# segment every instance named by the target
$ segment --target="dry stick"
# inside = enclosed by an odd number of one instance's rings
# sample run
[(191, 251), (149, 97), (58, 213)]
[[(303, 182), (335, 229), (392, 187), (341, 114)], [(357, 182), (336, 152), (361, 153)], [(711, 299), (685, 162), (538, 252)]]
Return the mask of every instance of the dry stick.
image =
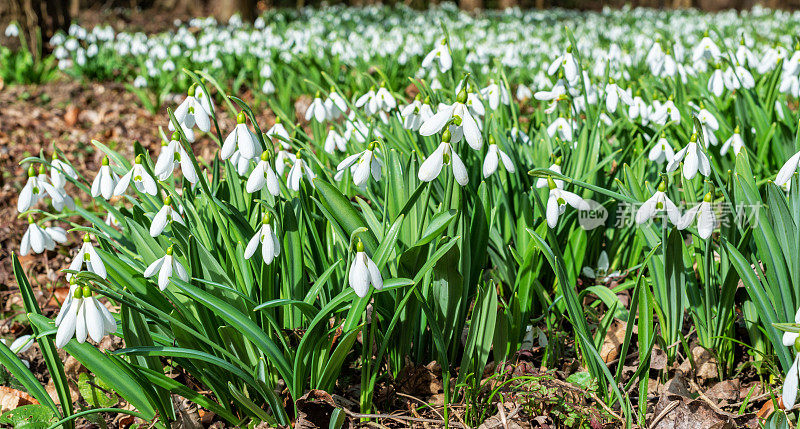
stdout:
[[(390, 419), (402, 422), (407, 422), (409, 421), (414, 422), (435, 424), (444, 426), (444, 420), (432, 419), (402, 416), (387, 414), (369, 414), (355, 413), (345, 408), (341, 408), (347, 415), (353, 418), (386, 419)], [(459, 423), (450, 422), (450, 427), (466, 429), (468, 428)]]
[(703, 401), (711, 407), (713, 411), (726, 417), (734, 419), (738, 417), (738, 416), (732, 413), (723, 410), (715, 403), (702, 392), (700, 388), (694, 380), (689, 380), (690, 386), (696, 390)]
[[(747, 399), (746, 398), (747, 401), (753, 403), (751, 402), (757, 401), (763, 399), (772, 395), (772, 392), (765, 392), (761, 394)], [(742, 400), (731, 404), (730, 407), (735, 408), (737, 408), (744, 404), (745, 400)]]
[(443, 417), (436, 408), (432, 407), (430, 404), (419, 398), (406, 394), (400, 392), (396, 392), (397, 395), (400, 396), (408, 398), (418, 402), (426, 406), (439, 416), (439, 418), (443, 420), (444, 419)]
[(611, 415), (616, 419), (620, 421), (625, 421), (598, 397), (592, 392), (584, 390), (580, 388), (576, 387), (569, 383), (556, 379), (552, 379), (553, 382), (562, 386), (562, 387), (570, 389), (574, 391), (578, 391), (585, 394), (597, 403), (599, 403), (603, 409)]
[(654, 419), (648, 427), (649, 429), (653, 429), (660, 420), (668, 413), (679, 405), (680, 401), (678, 400), (674, 400), (664, 408), (660, 414), (655, 418)]

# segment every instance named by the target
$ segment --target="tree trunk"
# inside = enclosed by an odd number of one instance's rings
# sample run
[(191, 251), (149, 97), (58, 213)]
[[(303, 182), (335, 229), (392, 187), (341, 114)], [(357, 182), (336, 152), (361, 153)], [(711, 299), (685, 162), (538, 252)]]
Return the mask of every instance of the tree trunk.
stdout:
[(519, 6), (519, 1), (517, 0), (499, 0), (498, 5), (499, 9), (507, 9), (517, 7)]
[(470, 12), (476, 11), (482, 9), (483, 5), (483, 0), (461, 0), (460, 5), (461, 9)]
[(220, 22), (227, 22), (234, 14), (238, 13), (244, 22), (253, 22), (256, 17), (256, 0), (219, 0), (215, 2), (215, 7), (214, 14), (216, 19)]
[(0, 15), (4, 16), (0, 23), (3, 29), (11, 22), (16, 22), (27, 43), (27, 48), (37, 56), (43, 53), (45, 43), (59, 30), (66, 30), (70, 23), (70, 11), (66, 3), (62, 0), (9, 0), (1, 2)]

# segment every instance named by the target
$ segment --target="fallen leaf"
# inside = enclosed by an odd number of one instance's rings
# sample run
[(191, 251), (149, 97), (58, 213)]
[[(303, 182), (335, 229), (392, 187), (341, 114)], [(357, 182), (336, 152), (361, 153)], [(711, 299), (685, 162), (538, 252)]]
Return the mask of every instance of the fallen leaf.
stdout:
[(8, 387), (0, 386), (0, 413), (2, 413), (15, 409), (20, 406), (34, 404), (38, 404), (39, 402), (27, 393)]

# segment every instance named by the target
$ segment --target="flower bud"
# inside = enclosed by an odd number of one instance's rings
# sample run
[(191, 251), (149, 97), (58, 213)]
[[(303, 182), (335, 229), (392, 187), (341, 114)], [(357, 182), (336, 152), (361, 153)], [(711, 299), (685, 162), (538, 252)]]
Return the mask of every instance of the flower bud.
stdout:
[(240, 111), (237, 115), (237, 124), (241, 124), (245, 123), (245, 115), (244, 111)]
[(90, 287), (88, 286), (83, 286), (82, 290), (82, 294), (83, 298), (88, 298), (92, 296), (92, 291)]
[(359, 239), (356, 245), (356, 251), (359, 252), (364, 252), (364, 246), (362, 241), (359, 237)]

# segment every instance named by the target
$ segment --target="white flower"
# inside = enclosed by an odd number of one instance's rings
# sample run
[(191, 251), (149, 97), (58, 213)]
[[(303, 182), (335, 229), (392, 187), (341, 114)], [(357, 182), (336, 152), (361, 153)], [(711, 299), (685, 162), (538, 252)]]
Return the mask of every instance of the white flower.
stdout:
[(775, 184), (779, 186), (783, 186), (787, 184), (790, 180), (800, 164), (800, 152), (798, 152), (788, 159), (779, 171), (777, 175), (775, 180)]
[(57, 328), (55, 344), (58, 348), (62, 348), (74, 337), (80, 343), (84, 343), (88, 336), (96, 342), (100, 342), (104, 336), (115, 332), (117, 328), (115, 320), (107, 308), (94, 297), (91, 289), (87, 286), (81, 287), (72, 283), (68, 298), (63, 305), (55, 321)]
[(269, 161), (267, 152), (263, 152), (259, 161), (248, 178), (246, 185), (246, 191), (249, 193), (259, 192), (266, 184), (268, 192), (274, 196), (280, 195), (280, 188), (278, 179)]
[(233, 131), (226, 138), (221, 149), (220, 154), (220, 159), (227, 159), (231, 157), (234, 151), (238, 150), (241, 156), (248, 159), (254, 158), (260, 155), (262, 150), (256, 136), (251, 132), (245, 123), (245, 114), (241, 110), (237, 115), (237, 124)]
[(751, 73), (747, 69), (737, 64), (735, 67), (728, 67), (724, 74), (725, 87), (732, 91), (741, 88), (749, 89), (755, 87), (755, 81)]
[[(192, 85), (189, 89), (187, 97), (177, 108), (174, 113), (175, 118), (181, 126), (191, 130), (196, 124), (201, 131), (206, 132), (210, 131), (210, 124), (209, 113), (199, 100), (195, 96), (197, 88), (196, 85)], [(175, 131), (174, 124), (170, 120), (169, 125), (169, 131)]]
[(287, 181), (287, 187), (294, 191), (299, 191), (302, 178), (305, 175), (313, 188), (314, 184), (314, 180), (316, 176), (311, 169), (307, 162), (298, 153), (288, 174)]
[(58, 159), (57, 155), (54, 151), (52, 157), (50, 175), (50, 180), (53, 186), (58, 189), (60, 188), (64, 188), (67, 182), (67, 177), (77, 180), (78, 177), (76, 171), (68, 164)]
[(324, 105), (327, 119), (330, 120), (338, 119), (340, 117), (346, 112), (348, 107), (346, 102), (344, 98), (337, 92), (332, 88), (326, 101), (325, 99)]
[(666, 183), (662, 181), (659, 185), (657, 190), (648, 200), (643, 203), (637, 211), (635, 220), (638, 224), (642, 224), (652, 219), (661, 213), (666, 213), (668, 218), (674, 225), (678, 225), (681, 220), (681, 212), (665, 193), (666, 187)]
[(534, 96), (531, 90), (527, 85), (519, 84), (517, 88), (515, 95), (517, 99), (521, 102), (531, 99)]
[(501, 161), (508, 173), (515, 173), (515, 168), (513, 162), (507, 154), (500, 150), (494, 142), (493, 136), (490, 136), (488, 150), (483, 165), (483, 174), (484, 178), (488, 178), (490, 176), (496, 171), (499, 164), (498, 159)]
[(256, 233), (251, 239), (246, 247), (244, 255), (246, 259), (250, 259), (254, 254), (260, 243), (262, 250), (262, 258), (265, 264), (269, 265), (279, 256), (281, 251), (280, 242), (275, 232), (270, 224), (270, 214), (268, 213), (263, 217), (262, 225)]
[(725, 84), (724, 77), (722, 71), (718, 68), (716, 68), (709, 79), (707, 87), (708, 91), (719, 97), (721, 96), (725, 88)]
[(498, 108), (500, 103), (507, 105), (510, 103), (510, 98), (505, 86), (498, 85), (494, 80), (490, 80), (488, 85), (480, 91), (482, 96), (488, 100), (490, 106), (494, 111)]
[[(80, 249), (71, 262), (68, 268), (71, 271), (79, 272), (86, 263), (86, 270), (95, 274), (102, 278), (106, 278), (107, 274), (105, 266), (101, 258), (92, 245), (89, 234), (84, 234), (83, 243)], [(67, 280), (72, 280), (73, 274), (68, 272), (66, 276)]]
[(180, 141), (180, 133), (174, 132), (170, 141), (166, 143), (162, 141), (161, 152), (158, 157), (154, 169), (154, 173), (159, 180), (163, 181), (168, 179), (172, 174), (175, 168), (179, 165), (183, 175), (190, 183), (194, 184), (198, 182), (199, 178), (196, 172), (189, 156)]
[(577, 127), (577, 123), (573, 120), (568, 120), (562, 117), (557, 117), (547, 128), (547, 132), (550, 137), (553, 137), (557, 134), (560, 139), (566, 142), (572, 142), (573, 138), (574, 128)]
[(697, 217), (697, 225), (698, 235), (703, 239), (707, 239), (711, 234), (716, 225), (716, 217), (711, 204), (712, 200), (712, 196), (710, 192), (704, 196), (703, 201), (699, 204), (687, 211), (676, 226), (681, 230), (687, 228)]
[(152, 220), (149, 232), (152, 237), (157, 237), (162, 233), (168, 223), (175, 222), (185, 225), (185, 224), (179, 213), (171, 205), (171, 198), (168, 196), (164, 198), (164, 204), (155, 215)]
[(572, 53), (572, 46), (570, 45), (565, 52), (553, 61), (548, 68), (547, 72), (549, 75), (553, 75), (559, 70), (563, 70), (564, 76), (568, 82), (575, 82), (579, 79), (578, 70), (578, 65)]
[(596, 279), (601, 283), (605, 283), (611, 279), (620, 276), (621, 272), (615, 271), (610, 273), (608, 272), (610, 265), (607, 253), (604, 249), (600, 254), (597, 263), (597, 267), (593, 268), (588, 266), (583, 267), (582, 272), (587, 278)]
[(663, 133), (659, 139), (649, 152), (648, 157), (651, 161), (656, 162), (660, 164), (666, 161), (668, 163), (672, 161), (675, 154), (673, 149)]
[(98, 173), (92, 183), (91, 192), (92, 197), (97, 197), (102, 195), (103, 198), (107, 200), (111, 198), (114, 194), (114, 190), (119, 180), (119, 176), (110, 169), (109, 165), (109, 161), (107, 157), (103, 157), (101, 166)]
[(720, 154), (725, 155), (732, 146), (734, 155), (738, 155), (741, 151), (744, 146), (743, 140), (739, 132), (739, 127), (737, 126), (734, 131), (734, 132), (723, 144), (720, 149)]
[(113, 194), (117, 196), (121, 195), (127, 190), (132, 180), (136, 188), (141, 192), (154, 196), (157, 194), (157, 188), (155, 180), (152, 178), (142, 165), (143, 155), (137, 155), (135, 159), (134, 164), (130, 170), (121, 178), (114, 188)]
[[(554, 182), (557, 187), (563, 189), (564, 187), (564, 181), (560, 179), (554, 179), (541, 177), (536, 180), (536, 188), (543, 188), (548, 186), (550, 179)], [(556, 159), (554, 164), (550, 165), (549, 170), (561, 174), (562, 172), (561, 165), (561, 159), (560, 157)]]
[(369, 290), (370, 283), (377, 290), (383, 289), (383, 281), (380, 271), (375, 263), (368, 257), (364, 251), (363, 244), (359, 238), (357, 245), (357, 251), (354, 259), (350, 267), (349, 278), (349, 284), (354, 290), (357, 295), (362, 298), (366, 296)]
[(695, 177), (698, 171), (707, 178), (711, 172), (710, 162), (706, 155), (701, 149), (697, 141), (697, 135), (693, 134), (688, 145), (678, 152), (668, 164), (666, 168), (666, 172), (674, 172), (683, 160), (683, 176), (690, 180)]
[(333, 126), (329, 126), (329, 130), (324, 143), (324, 149), (327, 153), (332, 154), (334, 153), (336, 149), (337, 149), (343, 153), (346, 149), (347, 140), (336, 131)]
[(440, 107), (438, 112), (423, 123), (419, 130), (420, 134), (424, 136), (429, 136), (438, 132), (453, 120), (453, 124), (457, 132), (453, 133), (453, 144), (461, 140), (461, 135), (472, 148), (476, 150), (480, 150), (483, 142), (481, 131), (476, 121), (465, 104), (467, 100), (467, 93), (464, 87), (458, 93), (456, 102), (451, 105)]
[(66, 242), (66, 232), (63, 228), (57, 227), (50, 227), (43, 229), (35, 223), (32, 216), (28, 216), (28, 221), (29, 225), (21, 240), (20, 247), (20, 255), (25, 257), (32, 249), (35, 254), (41, 253), (45, 250), (54, 250), (56, 242), (61, 243)]
[(708, 145), (715, 146), (719, 143), (715, 133), (719, 128), (719, 122), (712, 114), (702, 106), (697, 115), (697, 120), (701, 123), (703, 134)]
[(283, 126), (279, 117), (276, 117), (274, 125), (266, 132), (267, 137), (274, 140), (278, 140), (284, 149), (290, 148), (290, 145), (287, 143), (290, 141), (290, 137), (287, 131), (284, 126)]
[(605, 89), (606, 97), (606, 108), (608, 112), (612, 113), (616, 111), (620, 99), (629, 106), (633, 104), (633, 100), (628, 93), (616, 84), (613, 79), (610, 79)]
[(721, 54), (720, 50), (714, 42), (709, 38), (707, 32), (703, 39), (694, 47), (692, 61), (696, 63), (703, 59), (717, 61)]
[(668, 121), (675, 122), (680, 122), (681, 116), (680, 111), (671, 99), (668, 99), (665, 103), (661, 104), (654, 108), (649, 118), (652, 121), (660, 125), (665, 125)]
[(313, 117), (317, 122), (322, 122), (327, 118), (328, 113), (323, 101), (320, 97), (320, 93), (318, 91), (315, 97), (305, 112), (305, 117), (306, 121), (310, 121)]
[(436, 60), (438, 68), (441, 72), (447, 72), (452, 66), (452, 58), (445, 38), (442, 38), (440, 42), (425, 56), (420, 65), (424, 68), (430, 68), (431, 64)]
[(170, 277), (174, 274), (180, 279), (186, 282), (190, 280), (189, 274), (181, 263), (173, 255), (173, 248), (171, 245), (167, 250), (165, 255), (152, 263), (147, 267), (144, 273), (144, 277), (149, 278), (158, 274), (157, 282), (160, 290), (165, 290), (168, 286)]
[(249, 170), (250, 164), (251, 159), (241, 156), (240, 151), (237, 149), (231, 156), (230, 161), (235, 167), (238, 174), (242, 176), (246, 175), (248, 170)]
[(206, 112), (210, 115), (214, 112), (214, 108), (213, 103), (209, 95), (204, 93), (202, 86), (197, 86), (195, 89), (195, 97), (200, 103)]
[(15, 22), (14, 24), (13, 22), (6, 27), (5, 32), (5, 36), (9, 38), (16, 37), (19, 35), (19, 29)]
[(350, 169), (353, 182), (356, 186), (361, 187), (365, 186), (371, 174), (375, 181), (380, 181), (381, 177), (382, 165), (380, 161), (375, 154), (375, 149), (376, 143), (372, 142), (366, 150), (349, 156), (339, 163), (337, 167), (336, 180), (341, 180), (346, 170)]
[(374, 99), (375, 99), (379, 110), (385, 111), (387, 112), (392, 109), (396, 108), (396, 101), (393, 95), (382, 85), (377, 92)]
[(469, 180), (466, 168), (460, 158), (452, 149), (450, 142), (450, 132), (447, 128), (443, 133), (442, 142), (438, 147), (421, 165), (418, 172), (418, 177), (420, 181), (429, 182), (435, 179), (440, 173), (445, 164), (451, 165), (452, 171), (456, 181), (459, 185), (466, 186)]
[(376, 98), (376, 94), (373, 87), (369, 91), (358, 98), (355, 103), (355, 107), (359, 108), (364, 107), (364, 108), (368, 115), (374, 115), (379, 110), (378, 105)]
[(428, 119), (433, 116), (433, 112), (429, 103), (423, 103), (418, 99), (416, 99), (401, 109), (400, 114), (403, 119), (403, 128), (414, 131), (418, 131), (424, 122)]
[[(31, 348), (34, 343), (34, 337), (31, 335), (22, 335), (14, 340), (9, 346), (6, 339), (0, 339), (3, 344), (8, 346), (12, 353), (19, 355), (25, 352)], [(31, 367), (28, 361), (24, 359), (20, 359), (23, 364), (27, 367)]]
[[(791, 366), (786, 375), (782, 391), (782, 402), (785, 410), (789, 410), (793, 408), (797, 399), (798, 384), (800, 381), (800, 342), (797, 341), (798, 337), (798, 333), (789, 332), (785, 332), (783, 336), (783, 344), (788, 347), (792, 347), (795, 352), (795, 358)], [(795, 323), (800, 323), (800, 309), (795, 316)]]
[(39, 200), (48, 195), (51, 197), (54, 206), (64, 203), (63, 197), (52, 184), (48, 183), (47, 177), (44, 173), (44, 164), (41, 167), (39, 176), (36, 174), (36, 170), (32, 164), (28, 170), (28, 180), (20, 193), (17, 206), (18, 212), (22, 213), (28, 210), (39, 202)]
[(584, 211), (590, 209), (589, 204), (576, 194), (566, 191), (556, 186), (553, 180), (548, 178), (548, 185), (550, 189), (546, 209), (546, 219), (547, 223), (550, 228), (556, 228), (559, 216), (565, 212), (567, 204), (578, 210)]

